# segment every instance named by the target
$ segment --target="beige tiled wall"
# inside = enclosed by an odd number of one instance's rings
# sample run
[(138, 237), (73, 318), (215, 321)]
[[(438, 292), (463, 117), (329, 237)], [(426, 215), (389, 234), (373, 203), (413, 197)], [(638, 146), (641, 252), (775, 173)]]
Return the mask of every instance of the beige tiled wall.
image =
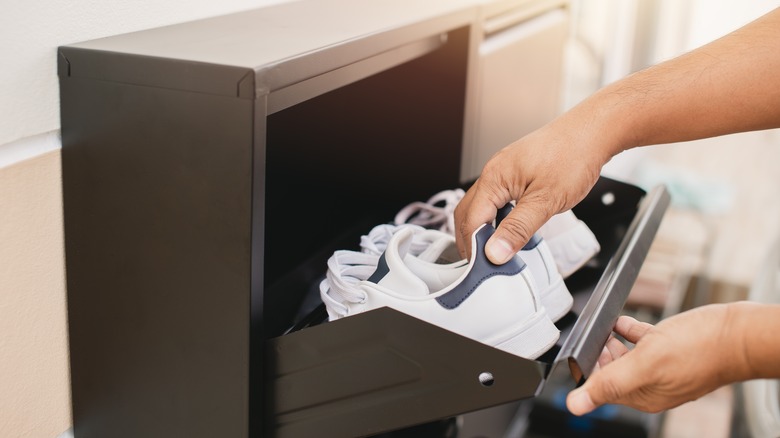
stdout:
[(56, 150), (0, 169), (0, 394), (0, 438), (55, 437), (71, 426), (71, 416), (69, 380), (62, 214), (60, 151)]

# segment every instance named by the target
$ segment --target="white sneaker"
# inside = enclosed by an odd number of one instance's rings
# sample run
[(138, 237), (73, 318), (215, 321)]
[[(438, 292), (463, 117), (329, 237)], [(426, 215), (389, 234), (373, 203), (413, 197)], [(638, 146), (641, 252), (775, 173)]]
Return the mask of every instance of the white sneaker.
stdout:
[(600, 245), (595, 236), (585, 223), (577, 218), (570, 210), (554, 216), (540, 228), (538, 232), (546, 241), (558, 269), (563, 278), (567, 278), (582, 267), (600, 251)]
[[(533, 290), (537, 292), (550, 318), (556, 322), (568, 313), (573, 304), (573, 298), (565, 284), (563, 278), (557, 269), (550, 250), (538, 234), (535, 234), (525, 247), (517, 254), (529, 267), (529, 276), (534, 283)], [(453, 263), (460, 258), (454, 236), (434, 230), (427, 230), (427, 232), (418, 232), (413, 240), (410, 253), (422, 260), (438, 263)], [(385, 225), (374, 228), (366, 240), (365, 235), (362, 246), (365, 253), (369, 246), (373, 246), (371, 253), (379, 254), (384, 249), (389, 241), (388, 234), (394, 233), (393, 225)], [(434, 266), (429, 271), (435, 272), (437, 266), (445, 266), (439, 264)]]
[[(517, 256), (501, 267), (491, 264), (484, 255), (484, 245), (494, 230), (490, 225), (484, 225), (472, 235), (473, 254), (470, 260), (448, 261), (454, 239), (448, 235), (437, 231), (408, 226), (397, 227), (387, 243), (385, 251), (378, 256), (363, 244), (363, 252), (337, 251), (328, 262), (329, 267), (326, 279), (320, 285), (321, 296), (332, 320), (386, 306), (390, 307), (451, 331), (525, 358), (535, 359), (553, 346), (560, 336), (534, 290), (534, 283), (524, 262)], [(377, 234), (393, 230), (385, 228), (377, 230)]]
[(551, 319), (556, 322), (568, 313), (573, 304), (573, 298), (557, 268), (553, 255), (545, 240), (538, 234), (534, 234), (531, 239), (518, 253), (521, 258), (529, 267), (538, 288), (541, 299)]
[[(532, 276), (536, 282), (540, 297), (551, 319), (557, 321), (567, 314), (572, 307), (573, 299), (564, 282), (563, 277), (559, 271), (555, 254), (548, 246), (546, 241), (536, 234), (518, 253), (522, 260), (529, 265)], [(454, 234), (454, 219), (453, 215), (455, 208), (466, 193), (460, 189), (440, 191), (426, 202), (416, 202), (408, 205), (395, 216), (395, 224), (409, 223), (431, 228), (436, 228), (449, 234)], [(503, 214), (508, 214), (508, 208)]]

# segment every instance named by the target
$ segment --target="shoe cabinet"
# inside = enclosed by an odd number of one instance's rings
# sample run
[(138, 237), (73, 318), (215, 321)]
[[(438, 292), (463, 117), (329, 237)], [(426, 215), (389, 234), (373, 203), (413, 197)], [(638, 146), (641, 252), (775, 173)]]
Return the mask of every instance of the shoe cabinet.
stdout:
[[(599, 265), (581, 284), (591, 298), (579, 314), (571, 316), (560, 345), (537, 362), (518, 358), (386, 308), (331, 323), (322, 323), (322, 311), (308, 304), (333, 250), (356, 247), (360, 235), (389, 218), (404, 204), (465, 183), (474, 153), (464, 151), (464, 133), (473, 132), (474, 90), (486, 20), (501, 18), (512, 26), (551, 10), (566, 12), (565, 1), (391, 0), (309, 0), (60, 47), (58, 52), (61, 95), (63, 186), (74, 431), (77, 437), (364, 437), (538, 395), (552, 367), (567, 366), (587, 377), (631, 286), (669, 200), (662, 187), (649, 193), (604, 178), (576, 211), (605, 241)], [(615, 202), (601, 202), (608, 193)]]

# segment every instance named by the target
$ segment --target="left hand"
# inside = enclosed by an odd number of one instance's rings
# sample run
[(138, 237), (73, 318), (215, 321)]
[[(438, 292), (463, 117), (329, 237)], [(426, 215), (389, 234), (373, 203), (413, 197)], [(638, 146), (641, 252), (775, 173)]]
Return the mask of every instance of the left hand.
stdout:
[(726, 384), (749, 377), (749, 369), (741, 344), (739, 331), (732, 327), (732, 305), (719, 304), (700, 307), (671, 317), (654, 326), (622, 315), (616, 323), (615, 332), (636, 345), (632, 351), (616, 339), (610, 338), (599, 360), (599, 367), (581, 387), (572, 391), (567, 398), (567, 406), (574, 415), (583, 415), (604, 404), (622, 404), (647, 412), (659, 412), (698, 398)]

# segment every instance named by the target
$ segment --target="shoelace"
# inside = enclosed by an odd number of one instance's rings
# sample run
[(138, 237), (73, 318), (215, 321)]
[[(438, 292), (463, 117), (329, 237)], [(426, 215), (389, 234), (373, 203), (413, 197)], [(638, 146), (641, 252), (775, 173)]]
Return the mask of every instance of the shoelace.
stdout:
[[(340, 250), (335, 252), (328, 260), (328, 269), (325, 279), (320, 282), (320, 295), (329, 310), (341, 317), (346, 316), (348, 308), (344, 303), (361, 303), (365, 301), (367, 295), (359, 286), (360, 282), (368, 279), (376, 269), (379, 258), (386, 248), (393, 235), (399, 230), (406, 227), (419, 228), (415, 225), (404, 224), (399, 226), (387, 224), (383, 224), (375, 227), (366, 235), (361, 236), (360, 251)], [(413, 241), (410, 250), (411, 254), (420, 254), (430, 243)]]
[(465, 192), (461, 189), (455, 189), (442, 191), (432, 196), (427, 202), (415, 202), (408, 205), (399, 211), (395, 218), (396, 225), (405, 224), (413, 224), (428, 228), (436, 228), (449, 234), (454, 234), (454, 211), (461, 199), (465, 196)]
[(362, 254), (370, 254), (379, 257), (384, 251), (393, 235), (399, 228), (398, 226), (389, 224), (383, 224), (375, 227), (366, 235), (361, 236), (360, 245)]
[(376, 269), (378, 256), (355, 251), (341, 250), (335, 252), (328, 261), (328, 269), (325, 279), (320, 282), (320, 295), (327, 308), (340, 317), (347, 316), (348, 308), (344, 303), (360, 303), (365, 301), (366, 295), (364, 291), (358, 287), (358, 283), (369, 278)]

